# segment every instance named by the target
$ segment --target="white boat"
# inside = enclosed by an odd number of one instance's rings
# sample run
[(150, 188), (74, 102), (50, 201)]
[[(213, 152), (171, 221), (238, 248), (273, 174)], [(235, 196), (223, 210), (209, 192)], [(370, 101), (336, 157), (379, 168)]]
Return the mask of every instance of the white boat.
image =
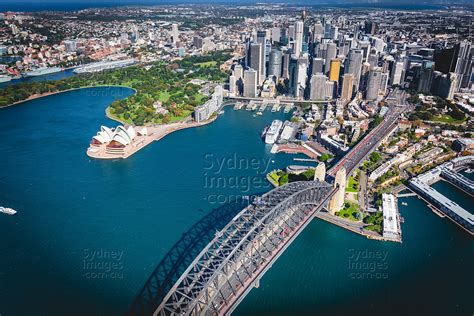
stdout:
[(4, 207), (0, 207), (0, 212), (3, 213), (7, 214), (8, 215), (14, 215), (18, 212), (14, 210), (15, 209)]
[(265, 143), (270, 144), (274, 144), (277, 140), (279, 136), (281, 129), (283, 125), (283, 122), (279, 120), (274, 120), (271, 125), (266, 134), (265, 141)]
[(97, 62), (85, 65), (85, 66), (80, 67), (76, 68), (73, 72), (80, 74), (81, 73), (88, 73), (99, 72), (105, 70), (120, 68), (126, 67), (135, 64), (135, 60), (133, 59), (125, 59), (127, 60), (105, 61)]
[(40, 76), (48, 74), (55, 73), (62, 71), (63, 70), (59, 67), (41, 67), (25, 73), (24, 76), (25, 77), (33, 77)]
[(262, 111), (258, 111), (256, 114), (260, 116), (264, 114), (263, 113)]
[(275, 103), (272, 108), (271, 112), (276, 112), (278, 107), (277, 103), (276, 105)]
[(5, 75), (0, 75), (0, 83), (8, 82), (12, 80), (12, 77)]

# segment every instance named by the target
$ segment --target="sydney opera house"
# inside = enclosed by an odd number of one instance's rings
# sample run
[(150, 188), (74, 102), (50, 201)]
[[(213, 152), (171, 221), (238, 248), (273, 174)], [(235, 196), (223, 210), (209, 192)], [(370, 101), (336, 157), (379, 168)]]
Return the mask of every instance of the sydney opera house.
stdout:
[(120, 155), (124, 154), (126, 148), (132, 144), (136, 138), (140, 136), (144, 136), (148, 135), (147, 127), (143, 127), (138, 130), (132, 126), (125, 127), (125, 126), (120, 125), (113, 129), (105, 126), (101, 126), (101, 130), (92, 139), (91, 144), (90, 142), (91, 147), (101, 147), (105, 145), (106, 153), (111, 154), (115, 154)]

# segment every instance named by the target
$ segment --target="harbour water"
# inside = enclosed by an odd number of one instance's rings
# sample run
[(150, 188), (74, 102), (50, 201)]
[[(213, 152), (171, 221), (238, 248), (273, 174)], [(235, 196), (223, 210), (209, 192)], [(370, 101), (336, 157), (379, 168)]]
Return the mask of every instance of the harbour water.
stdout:
[[(291, 164), (295, 155), (273, 154), (260, 138), (261, 130), (275, 119), (285, 120), (290, 114), (265, 112), (263, 116), (255, 117), (252, 111), (235, 111), (230, 107), (212, 124), (171, 134), (126, 160), (108, 161), (91, 160), (84, 154), (90, 140), (102, 124), (116, 126), (104, 116), (105, 107), (117, 98), (124, 98), (133, 92), (128, 89), (115, 87), (84, 89), (50, 96), (0, 110), (0, 153), (0, 204), (18, 210), (17, 216), (0, 216), (0, 226), (3, 236), (0, 246), (0, 313), (7, 315), (120, 315), (125, 313), (144, 283), (169, 250), (194, 224), (232, 199), (271, 190), (265, 179), (265, 172)], [(317, 220), (313, 221), (261, 280), (259, 289), (254, 289), (236, 311), (237, 315), (285, 314), (356, 315), (398, 315), (413, 312), (432, 315), (465, 315), (471, 313), (474, 307), (471, 297), (472, 276), (470, 271), (474, 263), (472, 238), (452, 223), (435, 215), (418, 198), (407, 198), (408, 206), (400, 206), (403, 218), (403, 244), (372, 241)]]

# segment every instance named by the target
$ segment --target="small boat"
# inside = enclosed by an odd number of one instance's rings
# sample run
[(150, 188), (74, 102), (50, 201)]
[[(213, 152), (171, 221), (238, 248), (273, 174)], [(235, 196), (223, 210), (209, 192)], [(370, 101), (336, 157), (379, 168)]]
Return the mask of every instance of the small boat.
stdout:
[(262, 116), (260, 115), (263, 115), (263, 112), (259, 111), (255, 114)]
[(14, 215), (18, 212), (17, 211), (11, 208), (4, 207), (0, 207), (0, 212), (3, 213), (7, 214), (8, 215)]
[(221, 110), (217, 113), (220, 115), (224, 114), (225, 113), (224, 110)]
[(467, 174), (470, 174), (474, 172), (472, 169), (468, 169), (464, 172)]
[(400, 203), (404, 206), (405, 206), (409, 205), (405, 202)]

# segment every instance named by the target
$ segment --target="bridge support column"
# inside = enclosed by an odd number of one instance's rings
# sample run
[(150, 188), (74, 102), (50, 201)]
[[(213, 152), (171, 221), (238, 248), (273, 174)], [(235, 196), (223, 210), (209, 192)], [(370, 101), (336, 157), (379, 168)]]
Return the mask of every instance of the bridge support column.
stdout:
[(339, 188), (338, 190), (332, 198), (329, 203), (329, 212), (334, 215), (335, 213), (339, 211), (343, 208), (344, 202), (346, 183), (346, 171), (344, 167), (341, 167), (337, 172), (335, 178), (334, 186)]

